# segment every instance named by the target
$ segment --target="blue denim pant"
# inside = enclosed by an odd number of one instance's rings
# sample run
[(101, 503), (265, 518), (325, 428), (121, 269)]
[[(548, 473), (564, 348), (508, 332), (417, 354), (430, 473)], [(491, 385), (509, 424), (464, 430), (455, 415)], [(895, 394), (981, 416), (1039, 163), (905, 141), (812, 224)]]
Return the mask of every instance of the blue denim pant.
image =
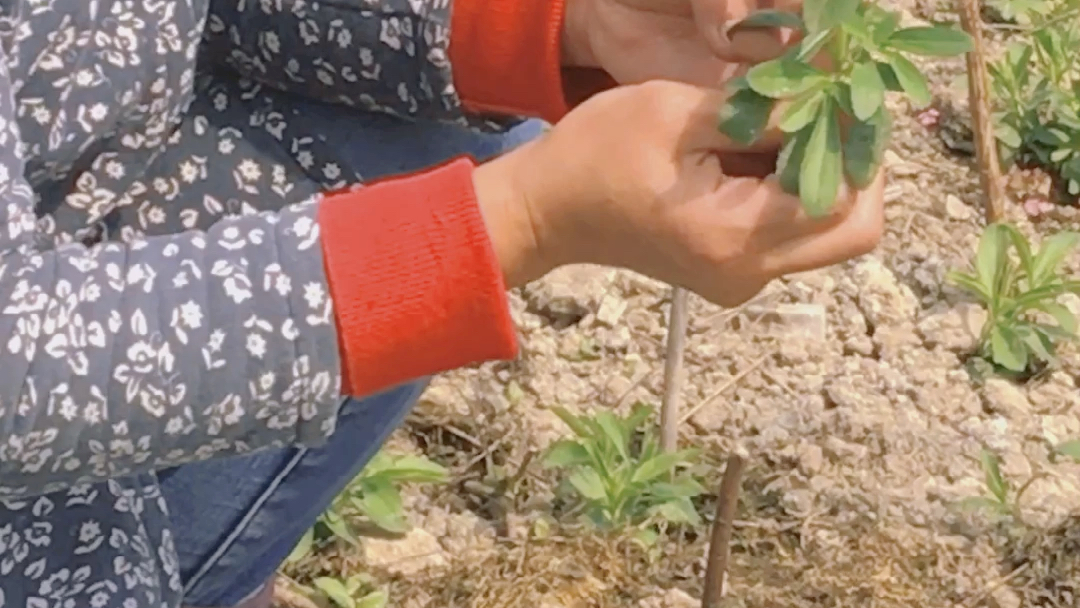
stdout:
[[(251, 595), (269, 578), (322, 511), (378, 450), (386, 438), (402, 421), (427, 384), (423, 379), (367, 398), (346, 400), (342, 406), (336, 432), (325, 445), (316, 449), (281, 449), (181, 466), (160, 473), (163, 494), (169, 506), (185, 587), (184, 605), (198, 607), (231, 606)], [(359, 171), (369, 179), (423, 168), (464, 153), (481, 161), (538, 136), (544, 126), (538, 121), (528, 121), (504, 135), (474, 133), (445, 124), (406, 124), (388, 117), (315, 104), (303, 112), (317, 129), (341, 141)]]

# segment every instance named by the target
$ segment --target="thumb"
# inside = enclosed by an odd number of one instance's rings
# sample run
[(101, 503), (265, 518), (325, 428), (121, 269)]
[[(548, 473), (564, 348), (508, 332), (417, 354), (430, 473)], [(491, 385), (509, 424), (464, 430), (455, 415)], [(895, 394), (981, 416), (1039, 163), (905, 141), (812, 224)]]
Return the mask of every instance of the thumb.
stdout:
[(739, 63), (759, 63), (781, 56), (792, 42), (792, 32), (774, 28), (751, 28), (732, 30), (732, 26), (756, 11), (775, 7), (787, 9), (792, 5), (799, 5), (798, 0), (691, 0), (695, 21), (699, 32), (709, 45), (713, 53), (721, 60)]

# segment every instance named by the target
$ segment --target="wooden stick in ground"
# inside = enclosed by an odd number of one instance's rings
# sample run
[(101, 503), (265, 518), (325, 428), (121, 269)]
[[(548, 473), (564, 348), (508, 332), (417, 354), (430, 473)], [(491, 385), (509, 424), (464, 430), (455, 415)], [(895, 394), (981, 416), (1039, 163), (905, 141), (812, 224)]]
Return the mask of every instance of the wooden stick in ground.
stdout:
[(725, 578), (729, 557), (729, 549), (739, 496), (741, 479), (746, 463), (745, 453), (740, 450), (733, 450), (728, 459), (719, 492), (716, 514), (711, 536), (702, 604), (702, 608), (721, 608), (723, 596)]
[(991, 110), (991, 100), (979, 0), (957, 0), (961, 24), (973, 41), (973, 50), (967, 54), (966, 59), (969, 90), (969, 104), (971, 113), (977, 164), (984, 197), (984, 214), (988, 224), (1004, 219), (1006, 197), (1002, 180)]
[(664, 381), (664, 389), (661, 408), (660, 437), (661, 449), (666, 452), (677, 450), (682, 395), (685, 342), (688, 324), (687, 316), (688, 294), (683, 288), (672, 287), (665, 358)]

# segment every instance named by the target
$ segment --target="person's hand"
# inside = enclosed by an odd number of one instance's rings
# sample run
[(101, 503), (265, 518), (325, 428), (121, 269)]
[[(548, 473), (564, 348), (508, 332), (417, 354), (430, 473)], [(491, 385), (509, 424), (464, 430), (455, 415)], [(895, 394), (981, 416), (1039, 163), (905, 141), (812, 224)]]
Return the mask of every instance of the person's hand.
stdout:
[(567, 0), (563, 37), (564, 64), (571, 67), (602, 68), (619, 84), (638, 83), (654, 79), (664, 79), (717, 87), (746, 66), (740, 64), (755, 63), (781, 56), (791, 33), (774, 30), (745, 30), (729, 37), (729, 27), (756, 10), (771, 8), (798, 11), (802, 0)]
[(723, 91), (660, 80), (605, 91), (580, 105), (541, 138), (477, 168), (474, 178), (478, 201), (509, 287), (538, 278), (557, 266), (573, 263), (594, 263), (627, 268), (691, 290), (716, 303), (729, 306), (744, 302), (781, 275), (830, 265), (867, 252), (877, 244), (883, 228), (883, 176), (862, 192), (843, 188), (833, 214), (818, 220), (806, 216), (797, 197), (783, 193), (775, 177), (736, 177), (732, 175), (767, 175), (773, 171), (778, 132), (770, 132), (757, 147), (757, 156), (732, 143), (715, 129)]

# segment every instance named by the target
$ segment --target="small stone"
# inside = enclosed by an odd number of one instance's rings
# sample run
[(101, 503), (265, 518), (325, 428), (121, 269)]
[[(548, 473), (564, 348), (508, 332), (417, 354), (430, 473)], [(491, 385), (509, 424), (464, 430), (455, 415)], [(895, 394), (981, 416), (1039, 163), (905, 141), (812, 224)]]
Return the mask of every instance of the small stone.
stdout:
[(368, 538), (363, 541), (363, 551), (365, 563), (370, 567), (383, 570), (392, 575), (410, 576), (433, 569), (447, 566), (449, 562), (445, 552), (436, 537), (422, 528), (413, 528), (403, 537), (396, 539)]
[(912, 318), (918, 307), (918, 302), (911, 290), (905, 285), (900, 284), (893, 272), (876, 257), (866, 255), (855, 267), (852, 273), (858, 289), (856, 294), (858, 306), (869, 322), (876, 326), (893, 325)]
[(951, 308), (930, 313), (919, 320), (918, 329), (928, 347), (941, 346), (947, 350), (958, 353), (968, 353), (976, 350), (983, 325), (987, 316), (986, 310), (977, 304), (965, 302)]
[(616, 326), (627, 308), (628, 304), (626, 300), (622, 298), (610, 295), (606, 295), (602, 299), (596, 314), (596, 319), (600, 322), (610, 327)]
[(1029, 418), (1032, 414), (1032, 408), (1025, 394), (1013, 383), (1001, 378), (987, 378), (983, 386), (983, 396), (986, 404), (990, 410), (1003, 416), (1011, 421), (1021, 421)]
[(972, 218), (972, 209), (967, 205), (958, 197), (952, 194), (949, 194), (944, 197), (943, 208), (944, 216), (950, 219), (959, 220), (965, 220)]
[(1080, 320), (1080, 295), (1072, 293), (1066, 293), (1059, 298), (1059, 302)]
[(782, 303), (770, 308), (758, 307), (748, 307), (746, 313), (758, 327), (776, 329), (786, 337), (800, 336), (814, 340), (824, 341), (827, 334), (827, 320), (824, 306), (820, 304), (796, 303)]
[(912, 176), (920, 173), (923, 169), (917, 164), (903, 160), (897, 153), (892, 150), (886, 150), (884, 157), (884, 164), (895, 176)]

